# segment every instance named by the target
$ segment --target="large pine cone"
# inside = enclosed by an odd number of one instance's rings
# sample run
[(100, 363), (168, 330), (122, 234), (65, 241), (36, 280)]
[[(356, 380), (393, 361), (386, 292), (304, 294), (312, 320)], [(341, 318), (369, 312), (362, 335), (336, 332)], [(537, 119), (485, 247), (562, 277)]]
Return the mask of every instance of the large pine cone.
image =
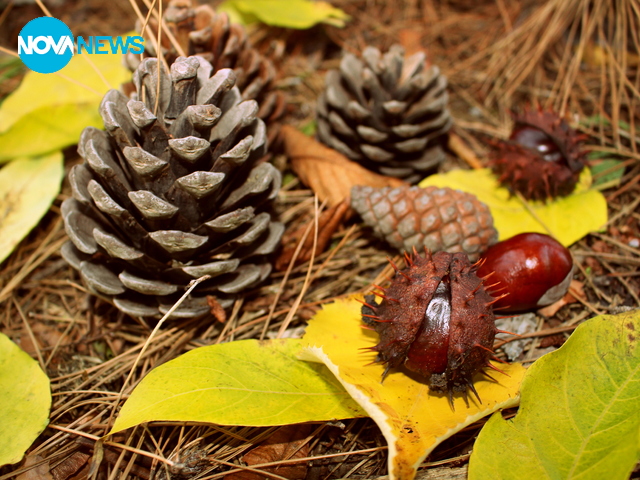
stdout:
[(387, 175), (403, 178), (412, 184), (424, 177), (426, 172), (433, 171), (444, 158), (442, 140), (452, 124), (452, 119), (448, 109), (447, 81), (437, 66), (427, 67), (425, 53), (419, 52), (404, 60), (404, 49), (396, 44), (384, 56), (377, 48), (369, 47), (363, 51), (362, 60), (351, 54), (345, 54), (338, 70), (330, 71), (326, 78), (326, 88), (318, 102), (318, 138), (324, 143), (371, 170)]
[[(261, 54), (251, 46), (243, 25), (230, 23), (227, 13), (217, 13), (208, 5), (196, 6), (198, 2), (190, 0), (172, 0), (163, 15), (163, 19), (169, 30), (186, 55), (199, 55), (212, 64), (215, 71), (224, 68), (232, 68), (236, 75), (236, 85), (240, 91), (244, 100), (256, 99), (260, 106), (258, 117), (264, 120), (267, 124), (278, 119), (283, 115), (285, 108), (284, 95), (275, 89), (276, 70), (272, 61)], [(157, 34), (157, 21), (150, 19), (145, 35), (145, 57), (156, 57), (157, 53), (154, 44)], [(161, 42), (162, 54), (170, 66), (180, 55), (167, 35), (163, 34)], [(126, 59), (130, 69), (135, 70), (140, 62), (138, 55), (128, 54)], [(142, 31), (142, 26), (139, 21), (136, 26), (137, 31)]]
[(74, 167), (69, 175), (74, 197), (63, 202), (62, 213), (70, 241), (63, 247), (63, 255), (93, 291), (111, 301), (124, 312), (136, 316), (158, 316), (165, 313), (184, 292), (190, 281), (207, 274), (214, 277), (203, 283), (173, 316), (194, 317), (208, 312), (206, 295), (213, 295), (223, 307), (229, 306), (238, 292), (254, 286), (266, 278), (272, 268), (266, 256), (278, 246), (284, 225), (272, 221), (268, 208), (280, 189), (281, 175), (271, 164), (258, 162), (266, 150), (265, 124), (257, 117), (258, 106), (255, 100), (242, 101), (231, 69), (221, 69), (211, 76), (213, 66), (199, 57), (182, 57), (173, 62), (170, 76), (162, 69), (160, 94), (157, 98), (157, 59), (145, 59), (134, 74), (135, 93), (130, 101), (119, 91), (111, 90), (104, 96), (100, 109), (107, 132), (88, 127), (82, 134), (78, 149), (85, 162)]
[(445, 251), (452, 253), (465, 252), (471, 261), (475, 261), (491, 245), (496, 243), (498, 235), (493, 225), (493, 218), (487, 206), (471, 194), (448, 188), (440, 188), (432, 186), (424, 188), (417, 187), (377, 188), (366, 186), (354, 186), (351, 191), (351, 207), (359, 213), (365, 223), (373, 229), (375, 234), (384, 239), (392, 246), (401, 251), (410, 252), (415, 248), (421, 249), (425, 248), (432, 252)]

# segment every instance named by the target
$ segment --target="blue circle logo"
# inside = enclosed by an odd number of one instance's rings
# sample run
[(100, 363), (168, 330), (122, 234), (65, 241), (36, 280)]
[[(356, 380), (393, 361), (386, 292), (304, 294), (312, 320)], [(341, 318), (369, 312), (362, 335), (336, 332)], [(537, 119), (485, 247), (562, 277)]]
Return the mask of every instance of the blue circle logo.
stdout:
[(55, 73), (67, 65), (74, 53), (74, 37), (68, 26), (60, 20), (52, 17), (39, 17), (28, 22), (21, 31), (18, 38), (18, 50), (19, 56), (25, 65), (32, 70), (39, 73)]

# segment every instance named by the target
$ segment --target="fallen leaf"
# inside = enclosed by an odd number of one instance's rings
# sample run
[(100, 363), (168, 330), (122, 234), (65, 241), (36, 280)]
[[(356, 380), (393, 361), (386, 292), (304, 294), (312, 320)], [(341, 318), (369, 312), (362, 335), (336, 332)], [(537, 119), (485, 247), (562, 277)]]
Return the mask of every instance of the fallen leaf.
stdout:
[(227, 317), (226, 312), (215, 296), (207, 295), (206, 300), (207, 298), (207, 303), (210, 308), (210, 313), (218, 322), (222, 323), (226, 323)]
[(472, 169), (479, 169), (483, 168), (482, 164), (475, 153), (456, 133), (450, 132), (448, 136), (448, 140), (447, 147), (452, 151), (460, 158), (464, 160)]
[(448, 187), (474, 194), (489, 207), (494, 218), (494, 225), (499, 234), (499, 240), (504, 240), (525, 232), (551, 233), (562, 245), (569, 246), (591, 232), (602, 229), (607, 224), (607, 201), (599, 191), (588, 189), (591, 183), (589, 169), (584, 169), (581, 179), (575, 191), (569, 196), (556, 199), (547, 203), (539, 202), (531, 202), (523, 203), (518, 197), (512, 196), (506, 188), (499, 186), (496, 178), (489, 169), (478, 169), (474, 170), (453, 170), (444, 174), (431, 175), (420, 183), (421, 187), (431, 186)]
[[(76, 451), (67, 456), (55, 467), (51, 470), (54, 480), (70, 480), (76, 478), (78, 473), (82, 474), (83, 470), (89, 468), (89, 463), (91, 459), (91, 455), (80, 451)], [(86, 479), (89, 478), (88, 474), (78, 478)]]
[(33, 455), (31, 454), (26, 457), (21, 469), (27, 468), (29, 469), (15, 477), (15, 480), (54, 480), (54, 479), (50, 472), (49, 461), (38, 455)]
[(13, 464), (21, 460), (25, 452), (49, 423), (49, 413), (51, 405), (50, 383), (48, 377), (41, 369), (39, 364), (18, 347), (5, 335), (0, 333), (0, 467), (7, 464)]
[(615, 159), (608, 158), (606, 159), (600, 159), (591, 162), (591, 172), (593, 176), (593, 185), (594, 187), (602, 185), (608, 188), (617, 187), (620, 183), (625, 171), (624, 161)]
[(0, 233), (0, 262), (4, 260), (40, 220), (48, 210), (59, 191), (64, 172), (63, 167), (63, 157), (60, 151), (46, 156), (35, 158), (24, 158), (16, 160), (3, 167), (0, 171)]
[(216, 10), (228, 12), (232, 19), (240, 23), (247, 24), (260, 21), (268, 25), (286, 28), (307, 29), (319, 23), (325, 23), (340, 27), (345, 26), (345, 21), (351, 18), (345, 12), (323, 1), (291, 0), (284, 2), (280, 0), (225, 0)]
[[(425, 32), (421, 29), (413, 28), (401, 28), (397, 33), (397, 37), (400, 44), (405, 49), (405, 58), (410, 56), (416, 53), (423, 52), (427, 55), (427, 52), (422, 45), (422, 40)], [(425, 69), (430, 65), (426, 64)]]
[(330, 207), (336, 206), (350, 195), (351, 187), (355, 185), (366, 185), (374, 187), (397, 187), (407, 184), (401, 180), (377, 174), (368, 170), (334, 150), (305, 135), (293, 127), (285, 125), (281, 130), (286, 155), (290, 158), (292, 168), (302, 181), (316, 193), (321, 201), (327, 201)]
[(640, 411), (638, 407), (640, 395), (640, 350), (638, 346), (640, 327), (640, 314), (637, 310), (619, 315), (606, 315), (595, 317), (580, 325), (561, 348), (540, 358), (528, 369), (521, 387), (521, 406), (515, 418), (505, 421), (501, 415), (493, 415), (478, 436), (470, 459), (469, 480), (490, 480), (529, 478), (542, 479), (627, 479), (640, 459)]
[(473, 422), (500, 409), (518, 405), (518, 388), (525, 369), (519, 364), (499, 365), (509, 376), (500, 375), (497, 382), (491, 381), (481, 374), (476, 375), (474, 385), (483, 403), (479, 404), (474, 398), (470, 398), (470, 405), (466, 406), (460, 396), (455, 397), (455, 411), (452, 411), (446, 396), (430, 394), (427, 386), (401, 371), (391, 372), (381, 384), (384, 367), (380, 364), (371, 364), (375, 356), (370, 352), (363, 353), (363, 349), (377, 344), (377, 333), (363, 328), (360, 313), (361, 304), (354, 297), (327, 305), (309, 323), (303, 341), (306, 346), (301, 358), (324, 363), (340, 381), (346, 389), (379, 426), (389, 446), (389, 479), (409, 480), (414, 478), (418, 466), (437, 445)]
[(583, 300), (587, 300), (584, 290), (584, 285), (582, 281), (572, 280), (569, 287), (569, 291), (559, 300), (552, 304), (538, 310), (538, 313), (546, 317), (553, 317), (563, 306), (577, 302), (577, 297)]
[[(318, 233), (315, 252), (314, 249), (314, 237), (313, 230), (309, 230), (307, 235), (296, 259), (296, 264), (304, 263), (310, 259), (313, 255), (317, 256), (324, 252), (327, 247), (330, 243), (333, 235), (344, 221), (348, 219), (353, 212), (345, 200), (339, 204), (321, 213), (318, 219)], [(282, 240), (283, 247), (281, 253), (276, 260), (275, 265), (276, 270), (281, 271), (286, 270), (294, 256), (300, 242), (304, 237), (305, 233), (309, 227), (309, 223), (305, 223), (294, 230), (286, 232)]]
[(0, 159), (5, 161), (20, 156), (35, 156), (51, 152), (76, 143), (84, 127), (91, 126), (102, 128), (103, 124), (98, 109), (103, 96), (110, 88), (119, 88), (120, 84), (131, 78), (131, 73), (123, 66), (121, 54), (83, 54), (74, 56), (66, 67), (56, 74), (42, 74), (31, 71), (27, 72), (20, 86), (4, 100), (0, 108)]
[(142, 423), (155, 421), (206, 422), (226, 425), (267, 426), (358, 417), (366, 415), (324, 366), (300, 361), (295, 356), (303, 346), (299, 339), (264, 341), (244, 340), (198, 348), (154, 369), (139, 383), (123, 406), (110, 434), (118, 432)]
[[(310, 425), (290, 425), (280, 428), (266, 440), (243, 456), (243, 461), (249, 466), (267, 463), (274, 463), (280, 461), (307, 457), (310, 450), (310, 444), (306, 441), (311, 429)], [(261, 468), (261, 471), (268, 472), (292, 480), (301, 480), (306, 478), (308, 468), (307, 461), (294, 464), (285, 464), (278, 466)], [(225, 480), (263, 480), (266, 475), (248, 471), (242, 471), (225, 476)]]
[(0, 161), (6, 161), (21, 157), (33, 157), (49, 153), (77, 143), (82, 129), (91, 126), (98, 128), (103, 128), (103, 122), (96, 108), (87, 108), (87, 104), (66, 104), (60, 105), (43, 107), (33, 111), (19, 119), (8, 131), (0, 135)]

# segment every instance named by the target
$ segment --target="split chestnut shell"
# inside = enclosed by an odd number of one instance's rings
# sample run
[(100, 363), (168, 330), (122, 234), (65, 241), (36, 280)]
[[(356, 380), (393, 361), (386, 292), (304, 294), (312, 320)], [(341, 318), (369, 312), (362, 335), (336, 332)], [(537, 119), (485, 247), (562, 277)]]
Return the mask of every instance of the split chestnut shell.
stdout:
[(396, 275), (389, 287), (376, 295), (383, 299), (378, 305), (373, 294), (365, 297), (366, 302), (362, 309), (363, 320), (379, 334), (381, 340), (372, 350), (378, 353), (376, 361), (386, 364), (385, 376), (391, 368), (404, 367), (424, 377), (431, 391), (447, 394), (453, 406), (453, 393), (462, 393), (465, 398), (469, 389), (477, 396), (473, 383), (472, 377), (489, 364), (496, 332), (495, 319), (491, 306), (494, 300), (484, 288), (482, 279), (475, 274), (476, 265), (470, 263), (466, 254), (440, 251), (432, 255), (407, 257), (408, 267), (402, 270), (396, 269)]
[(580, 173), (584, 167), (586, 152), (582, 150), (582, 142), (586, 137), (570, 127), (566, 121), (553, 112), (532, 109), (514, 116), (515, 126), (507, 142), (494, 142), (497, 148), (491, 161), (491, 168), (499, 178), (499, 182), (508, 188), (512, 193), (517, 192), (530, 200), (542, 200), (569, 195), (574, 189), (579, 179)]

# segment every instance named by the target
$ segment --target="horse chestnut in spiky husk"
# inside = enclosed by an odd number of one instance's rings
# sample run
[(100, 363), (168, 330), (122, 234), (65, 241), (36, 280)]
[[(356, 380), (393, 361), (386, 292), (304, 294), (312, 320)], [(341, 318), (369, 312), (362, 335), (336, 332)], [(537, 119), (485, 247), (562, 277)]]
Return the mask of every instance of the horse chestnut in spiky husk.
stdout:
[(532, 200), (544, 200), (570, 194), (574, 189), (584, 166), (586, 152), (581, 152), (581, 143), (587, 137), (569, 127), (568, 123), (553, 112), (539, 110), (528, 110), (521, 114), (514, 115), (515, 125), (508, 142), (494, 142), (496, 150), (490, 163), (491, 168), (499, 178), (499, 182), (505, 186), (512, 192), (519, 192), (526, 198)]
[(376, 361), (386, 364), (383, 380), (390, 369), (402, 366), (423, 376), (432, 392), (446, 393), (452, 406), (454, 393), (462, 393), (466, 402), (468, 389), (472, 391), (480, 401), (471, 378), (485, 367), (490, 366), (489, 359), (493, 354), (493, 343), (496, 332), (494, 313), (491, 306), (495, 299), (485, 290), (482, 279), (476, 275), (477, 264), (471, 264), (466, 254), (442, 252), (432, 254), (406, 256), (408, 267), (401, 270), (394, 266), (396, 274), (390, 286), (374, 294), (382, 299), (379, 305), (374, 295), (367, 295), (362, 310), (363, 320), (379, 334), (380, 342), (370, 349), (378, 353)]

